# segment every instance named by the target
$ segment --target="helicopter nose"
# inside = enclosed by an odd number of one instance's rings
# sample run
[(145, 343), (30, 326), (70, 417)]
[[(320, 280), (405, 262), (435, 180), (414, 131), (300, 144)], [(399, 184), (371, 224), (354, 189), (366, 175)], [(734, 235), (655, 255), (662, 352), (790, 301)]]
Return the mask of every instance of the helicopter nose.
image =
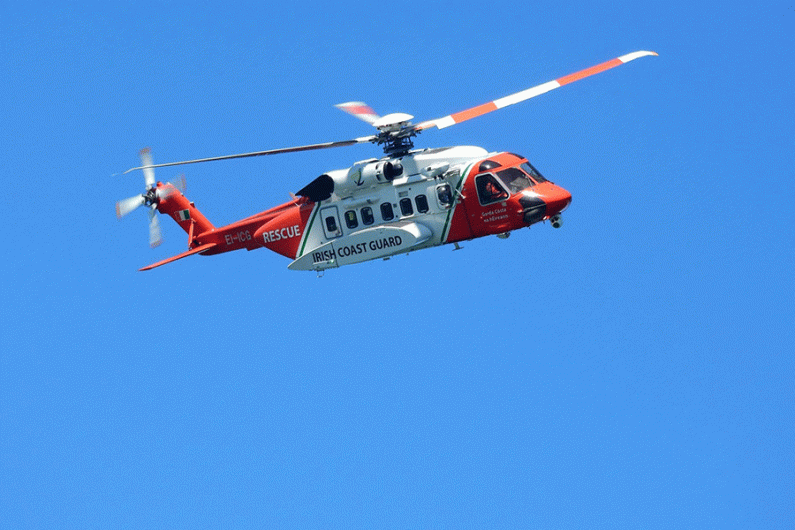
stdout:
[(563, 211), (570, 203), (572, 199), (571, 193), (561, 187), (553, 186), (552, 189), (544, 193), (544, 200), (547, 206), (546, 211), (547, 216), (553, 216)]

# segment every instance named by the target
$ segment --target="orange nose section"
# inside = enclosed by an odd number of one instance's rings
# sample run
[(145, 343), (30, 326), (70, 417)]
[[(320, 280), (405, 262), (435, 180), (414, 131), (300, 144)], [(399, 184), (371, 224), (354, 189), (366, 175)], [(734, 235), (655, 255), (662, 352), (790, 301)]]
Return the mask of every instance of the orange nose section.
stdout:
[(546, 214), (550, 217), (560, 213), (568, 206), (572, 199), (571, 193), (561, 187), (553, 186), (550, 190), (544, 193), (543, 198), (547, 205)]

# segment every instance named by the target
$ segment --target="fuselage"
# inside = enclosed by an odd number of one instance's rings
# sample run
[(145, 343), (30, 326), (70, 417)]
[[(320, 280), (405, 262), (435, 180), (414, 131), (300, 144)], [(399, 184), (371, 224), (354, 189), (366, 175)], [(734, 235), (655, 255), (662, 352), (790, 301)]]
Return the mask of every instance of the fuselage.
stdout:
[[(289, 267), (293, 270), (319, 270), (381, 258), (438, 245), (509, 232), (557, 216), (572, 201), (569, 192), (549, 182), (522, 157), (509, 153), (490, 153), (479, 147), (459, 146), (412, 151), (400, 157), (364, 160), (348, 168), (325, 173), (298, 192), (301, 196), (292, 201), (223, 227), (216, 228), (208, 223), (200, 229), (193, 228), (191, 247), (215, 243), (205, 254), (213, 254), (245, 248), (249, 250), (265, 247), (293, 260)], [(177, 220), (194, 214), (195, 208), (179, 193), (157, 205), (161, 213), (170, 214)]]

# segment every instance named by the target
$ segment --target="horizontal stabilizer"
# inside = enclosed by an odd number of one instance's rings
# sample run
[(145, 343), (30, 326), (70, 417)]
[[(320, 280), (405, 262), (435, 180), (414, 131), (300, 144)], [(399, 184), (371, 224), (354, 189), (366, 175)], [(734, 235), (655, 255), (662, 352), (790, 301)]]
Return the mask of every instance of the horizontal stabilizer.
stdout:
[(209, 249), (217, 245), (215, 243), (206, 243), (208, 244), (201, 245), (192, 249), (177, 255), (139, 269), (140, 271), (144, 271), (152, 269), (183, 258), (195, 254), (200, 253)]

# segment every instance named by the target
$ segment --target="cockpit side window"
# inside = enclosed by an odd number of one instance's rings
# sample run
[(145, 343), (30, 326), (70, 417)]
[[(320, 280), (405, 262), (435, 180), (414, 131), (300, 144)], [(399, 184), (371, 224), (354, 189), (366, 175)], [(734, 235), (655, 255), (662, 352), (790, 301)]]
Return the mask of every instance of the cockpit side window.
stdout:
[(488, 174), (478, 175), (475, 181), (478, 194), (481, 204), (485, 205), (504, 200), (508, 198), (508, 193), (502, 186), (494, 175), (487, 173)]
[(509, 168), (498, 172), (497, 175), (508, 188), (512, 194), (535, 185), (535, 183), (522, 171), (515, 167), (513, 168)]

